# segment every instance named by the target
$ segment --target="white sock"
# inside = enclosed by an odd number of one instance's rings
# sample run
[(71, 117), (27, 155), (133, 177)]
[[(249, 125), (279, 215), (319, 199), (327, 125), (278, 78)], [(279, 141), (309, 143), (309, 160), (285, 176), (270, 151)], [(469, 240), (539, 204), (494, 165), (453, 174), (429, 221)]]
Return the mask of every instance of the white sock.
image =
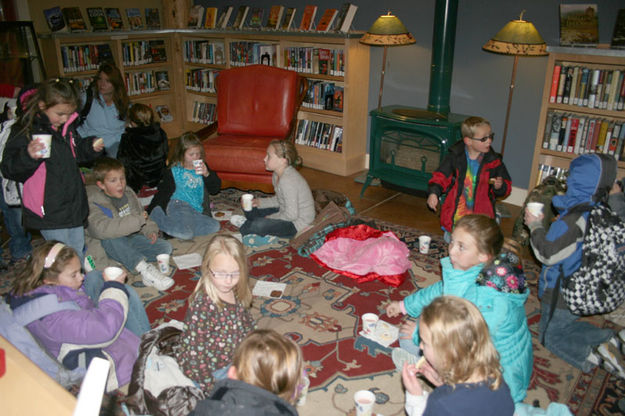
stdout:
[(140, 273), (145, 270), (148, 266), (148, 264), (145, 260), (142, 260), (136, 265), (135, 270), (139, 273)]
[(590, 362), (596, 366), (598, 366), (600, 365), (602, 360), (601, 359), (599, 355), (598, 355), (593, 351), (592, 350), (588, 356), (587, 355), (586, 361)]
[(613, 337), (611, 338), (610, 338), (609, 342), (613, 345), (618, 349), (620, 348), (620, 341), (616, 338), (618, 337)]

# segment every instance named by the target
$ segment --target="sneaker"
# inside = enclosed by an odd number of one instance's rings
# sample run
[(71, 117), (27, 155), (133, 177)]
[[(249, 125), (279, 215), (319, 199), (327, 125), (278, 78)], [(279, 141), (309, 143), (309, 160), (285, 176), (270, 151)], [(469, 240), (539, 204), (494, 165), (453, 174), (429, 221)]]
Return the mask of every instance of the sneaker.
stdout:
[(230, 219), (230, 223), (236, 227), (239, 228), (246, 222), (246, 217), (241, 215), (232, 215)]
[(611, 373), (616, 376), (620, 378), (625, 379), (625, 361), (619, 350), (610, 342), (605, 343), (600, 345), (597, 349), (597, 351), (604, 361), (604, 366), (606, 369), (610, 368), (612, 369)]
[(401, 348), (393, 348), (391, 356), (392, 360), (396, 367), (399, 372), (401, 372), (405, 363), (412, 364), (416, 364), (420, 358), (416, 356)]
[(164, 291), (170, 288), (174, 284), (174, 280), (167, 276), (163, 274), (154, 266), (150, 264), (146, 264), (146, 265), (140, 272), (144, 285), (148, 286), (152, 286), (160, 291)]

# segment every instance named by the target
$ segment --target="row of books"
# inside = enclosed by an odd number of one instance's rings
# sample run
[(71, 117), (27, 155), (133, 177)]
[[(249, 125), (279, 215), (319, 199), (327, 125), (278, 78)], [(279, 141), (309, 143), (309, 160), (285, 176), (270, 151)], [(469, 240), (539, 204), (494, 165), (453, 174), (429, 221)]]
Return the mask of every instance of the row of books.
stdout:
[(557, 63), (554, 67), (549, 99), (550, 103), (574, 105), (584, 107), (621, 111), (625, 110), (625, 69), (603, 69), (569, 65), (562, 63)]
[(127, 92), (129, 96), (145, 94), (151, 93), (157, 91), (165, 91), (170, 89), (170, 85), (168, 73), (167, 71), (139, 71), (135, 72), (127, 72), (125, 75), (125, 80)]
[(320, 149), (334, 151), (332, 152), (342, 153), (342, 143), (343, 127), (328, 123), (327, 123), (303, 119), (299, 120), (295, 139), (295, 143)]
[(239, 41), (237, 42), (231, 42), (229, 46), (230, 48), (230, 66), (242, 66), (256, 64), (263, 64), (272, 66), (276, 66), (276, 57), (277, 45), (254, 42)]
[(344, 87), (335, 85), (335, 83), (309, 79), (309, 87), (302, 103), (302, 107), (324, 110), (328, 110), (342, 112), (343, 110), (344, 92)]
[(561, 180), (565, 180), (568, 174), (568, 169), (559, 167), (556, 167), (541, 163), (538, 168), (538, 172), (536, 186), (540, 185), (544, 179), (550, 176), (554, 176)]
[(583, 116), (578, 114), (561, 112), (552, 110), (547, 113), (547, 118), (542, 147), (546, 149), (577, 154), (593, 152), (610, 154), (619, 160), (625, 160), (624, 156), (625, 149), (623, 145), (625, 140), (625, 134), (624, 121), (613, 120), (597, 117)]
[[(44, 16), (49, 27), (52, 32), (68, 31), (75, 32), (84, 32), (89, 30), (83, 16), (80, 7), (67, 7), (61, 8), (58, 6), (43, 10)], [(92, 31), (125, 30), (125, 27), (119, 8), (87, 7), (86, 11)], [(145, 26), (140, 8), (125, 8), (128, 25), (131, 30), (156, 29), (161, 29), (159, 8), (145, 8)]]
[(283, 51), (284, 65), (287, 69), (307, 73), (340, 76), (344, 76), (344, 53), (343, 49), (332, 49), (309, 47), (285, 47)]
[(185, 89), (193, 91), (214, 93), (216, 92), (215, 83), (215, 79), (219, 72), (211, 69), (187, 69), (185, 73)]
[(216, 104), (203, 102), (195, 101), (193, 106), (192, 121), (195, 122), (205, 124), (210, 124), (214, 122), (216, 118)]
[(101, 63), (105, 61), (109, 61), (113, 60), (112, 52), (109, 44), (103, 43), (104, 44), (65, 45), (60, 48), (63, 67), (64, 72), (76, 72), (81, 71), (96, 70)]
[(222, 42), (209, 41), (205, 40), (190, 40), (183, 43), (183, 53), (184, 61), (190, 63), (213, 64), (220, 65), (225, 63), (224, 50), (224, 43)]
[(122, 61), (124, 66), (134, 66), (167, 61), (167, 54), (164, 40), (140, 40), (142, 41), (137, 41), (122, 43)]
[(242, 5), (238, 7), (236, 14), (234, 12), (234, 6), (226, 6), (219, 10), (215, 7), (205, 7), (201, 5), (193, 5), (189, 12), (188, 26), (192, 28), (217, 29), (251, 29), (284, 30), (298, 29), (306, 31), (315, 30), (319, 32), (348, 32), (355, 16), (358, 6), (345, 2), (340, 9), (327, 8), (315, 24), (318, 8), (314, 5), (307, 5), (304, 9), (299, 25), (294, 28), (293, 23), (298, 9), (279, 5), (273, 5), (265, 15), (265, 8)]

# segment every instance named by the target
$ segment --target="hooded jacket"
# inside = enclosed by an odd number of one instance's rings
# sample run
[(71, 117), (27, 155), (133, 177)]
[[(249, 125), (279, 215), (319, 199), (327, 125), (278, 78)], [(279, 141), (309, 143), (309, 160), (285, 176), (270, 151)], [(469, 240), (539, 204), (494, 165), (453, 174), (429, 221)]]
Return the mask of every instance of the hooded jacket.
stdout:
[[(444, 194), (446, 194), (441, 210), (440, 218), (441, 226), (444, 230), (451, 232), (453, 228), (453, 219), (458, 206), (459, 199), (463, 192), (467, 166), (466, 146), (462, 140), (452, 146), (439, 167), (434, 173), (428, 184), (428, 194), (436, 194), (439, 198)], [(502, 156), (491, 149), (486, 153), (482, 154), (482, 159), (476, 177), (473, 213), (486, 215), (491, 218), (495, 218), (495, 199), (508, 196), (511, 191), (511, 178), (502, 160)], [(502, 177), (504, 182), (500, 189), (496, 189), (490, 185), (489, 180), (498, 177)]]
[(121, 138), (118, 150), (117, 157), (124, 165), (127, 185), (137, 193), (143, 185), (150, 187), (156, 187), (163, 176), (166, 169), (166, 163), (169, 149), (167, 136), (158, 123), (147, 126), (127, 127)]
[(528, 224), (531, 232), (530, 240), (533, 251), (537, 258), (543, 265), (539, 280), (539, 290), (538, 295), (541, 299), (545, 290), (555, 288), (557, 280), (562, 270), (563, 277), (569, 276), (581, 266), (582, 246), (589, 210), (587, 209), (606, 199), (616, 177), (616, 161), (612, 156), (601, 154), (585, 154), (578, 157), (571, 162), (567, 182), (567, 190), (565, 194), (554, 196), (551, 202), (559, 214), (558, 219), (551, 224), (547, 232), (541, 220)]
[(298, 416), (297, 410), (293, 406), (274, 394), (264, 389), (251, 385), (239, 380), (225, 379), (216, 383), (210, 398), (200, 401), (194, 411), (188, 416), (207, 416), (211, 415), (232, 416)]
[[(510, 389), (514, 403), (524, 400), (529, 383), (532, 370), (533, 358), (531, 333), (528, 328), (524, 305), (529, 295), (529, 288), (520, 294), (500, 292), (491, 287), (478, 285), (476, 279), (484, 264), (479, 264), (465, 271), (453, 269), (449, 256), (441, 260), (443, 280), (404, 298), (404, 306), (408, 314), (413, 317), (418, 317), (425, 306), (429, 305), (435, 298), (444, 295), (454, 295), (468, 300), (475, 304), (482, 314), (488, 326), (493, 343), (500, 356), (500, 362), (503, 369), (503, 377)], [(419, 342), (418, 331), (414, 331), (413, 340), (418, 346)]]
[(26, 227), (36, 229), (59, 229), (83, 226), (88, 216), (88, 203), (82, 176), (77, 164), (91, 162), (102, 153), (93, 151), (93, 137), (81, 139), (74, 128), (78, 114), (74, 112), (59, 130), (53, 128), (47, 116), (42, 112), (37, 112), (29, 132), (36, 133), (52, 134), (50, 158), (34, 159), (28, 154), (27, 147), (31, 139), (30, 134), (23, 131), (23, 127), (20, 123), (13, 124), (3, 155), (1, 169), (5, 178), (24, 183), (22, 198), (23, 202), (23, 220)]

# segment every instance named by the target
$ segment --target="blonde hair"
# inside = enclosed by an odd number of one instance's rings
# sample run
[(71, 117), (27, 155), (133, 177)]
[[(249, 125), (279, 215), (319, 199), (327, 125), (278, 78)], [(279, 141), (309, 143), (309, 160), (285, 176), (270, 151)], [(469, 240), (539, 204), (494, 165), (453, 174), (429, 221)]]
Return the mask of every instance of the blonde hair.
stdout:
[(148, 106), (140, 103), (136, 103), (131, 106), (129, 112), (129, 120), (135, 124), (140, 127), (148, 127), (154, 123), (154, 113), (152, 109)]
[(49, 240), (37, 247), (33, 248), (33, 252), (23, 268), (17, 274), (13, 282), (11, 293), (16, 296), (22, 296), (40, 286), (45, 285), (44, 280), (56, 282), (60, 273), (62, 273), (68, 264), (73, 258), (78, 257), (74, 249), (66, 245), (61, 248), (56, 255), (50, 267), (44, 267), (46, 258), (54, 246), (60, 242), (53, 240)]
[(302, 158), (298, 154), (297, 150), (295, 146), (291, 141), (283, 140), (273, 140), (269, 143), (273, 147), (275, 152), (278, 157), (286, 159), (289, 166), (298, 167), (302, 165)]
[(239, 267), (239, 279), (234, 290), (236, 299), (245, 307), (250, 308), (252, 301), (252, 294), (248, 282), (248, 269), (246, 252), (242, 243), (233, 236), (224, 234), (217, 234), (210, 239), (203, 260), (201, 268), (201, 276), (190, 298), (191, 302), (202, 290), (219, 309), (223, 308), (223, 302), (220, 298), (210, 276), (210, 262), (219, 254), (224, 254), (232, 257), (237, 263)]
[(491, 390), (499, 389), (502, 379), (502, 374), (499, 359), (499, 355), (492, 342), (486, 322), (477, 307), (468, 300), (454, 296), (440, 296), (423, 309), (420, 319), (420, 323), (425, 324), (429, 329), (431, 337), (431, 345), (436, 349), (437, 363), (437, 372), (445, 384), (453, 385), (473, 379), (489, 381)]
[(174, 164), (184, 165), (184, 156), (187, 150), (193, 147), (199, 147), (201, 154), (201, 159), (204, 160), (205, 158), (205, 151), (201, 141), (193, 132), (186, 132), (181, 135), (176, 144), (170, 161), (170, 165), (176, 165)]
[(489, 121), (481, 117), (473, 116), (465, 119), (461, 126), (462, 138), (466, 137), (473, 138), (477, 127), (483, 126), (488, 125), (486, 126), (492, 127)]
[(302, 380), (302, 371), (303, 363), (301, 351), (298, 345), (290, 339), (281, 335), (274, 330), (266, 329), (258, 329), (251, 332), (242, 342), (235, 351), (232, 364), (236, 370), (238, 379), (247, 383), (267, 390), (280, 397), (291, 404), (295, 402), (299, 384)]
[(454, 226), (454, 230), (460, 228), (469, 234), (475, 239), (479, 253), (488, 255), (490, 259), (498, 255), (502, 248), (504, 242), (504, 238), (500, 228), (495, 220), (484, 215), (472, 214), (463, 217), (458, 220)]

